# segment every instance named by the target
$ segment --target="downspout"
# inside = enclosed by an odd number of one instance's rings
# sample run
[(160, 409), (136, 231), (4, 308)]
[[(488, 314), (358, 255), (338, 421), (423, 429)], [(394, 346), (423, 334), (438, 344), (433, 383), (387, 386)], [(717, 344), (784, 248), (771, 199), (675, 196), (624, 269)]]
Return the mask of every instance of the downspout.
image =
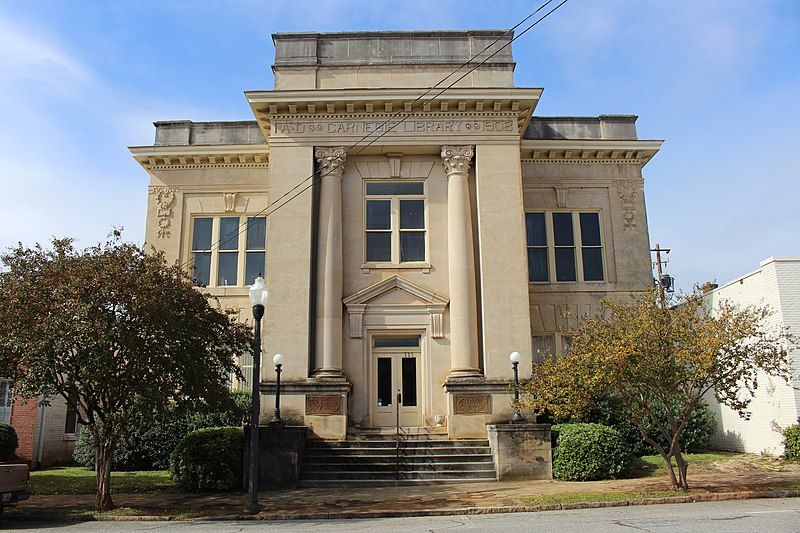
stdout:
[(43, 451), (43, 441), (44, 425), (45, 409), (44, 396), (42, 396), (39, 405), (39, 416), (35, 439), (35, 452), (33, 455), (31, 469), (37, 469), (41, 468)]

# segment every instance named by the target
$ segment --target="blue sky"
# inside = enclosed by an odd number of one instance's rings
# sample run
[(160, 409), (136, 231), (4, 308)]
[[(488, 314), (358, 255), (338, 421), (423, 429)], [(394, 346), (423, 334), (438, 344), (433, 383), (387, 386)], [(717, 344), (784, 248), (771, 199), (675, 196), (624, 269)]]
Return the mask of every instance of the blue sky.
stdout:
[[(275, 1), (85, 1), (7, 2), (0, 4), (0, 180), (0, 247), (46, 241), (53, 235), (76, 237), (85, 246), (103, 239), (112, 226), (125, 226), (128, 239), (143, 240), (147, 175), (130, 157), (126, 146), (152, 144), (154, 119), (228, 120), (252, 118), (242, 91), (271, 88), (272, 33), (282, 31), (507, 28), (531, 11), (536, 4), (516, 1)], [(667, 140), (662, 150), (645, 169), (650, 240), (672, 248), (669, 269), (683, 288), (711, 279), (723, 282), (756, 268), (761, 258), (800, 254), (800, 165), (796, 159), (800, 150), (800, 1), (677, 0), (573, 0), (514, 44), (517, 86), (545, 87), (538, 115), (637, 114), (640, 138)]]

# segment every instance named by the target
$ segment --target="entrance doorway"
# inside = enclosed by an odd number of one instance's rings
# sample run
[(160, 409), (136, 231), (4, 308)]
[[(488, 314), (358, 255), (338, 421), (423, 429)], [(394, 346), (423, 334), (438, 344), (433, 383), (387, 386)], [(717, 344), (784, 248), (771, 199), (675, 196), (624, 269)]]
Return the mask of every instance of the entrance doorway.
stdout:
[[(395, 427), (399, 407), (399, 426), (411, 427), (422, 426), (420, 355), (420, 337), (387, 337), (377, 336), (373, 338), (372, 353), (373, 366), (371, 390), (372, 414), (372, 425), (376, 427)], [(398, 404), (398, 392), (401, 398)]]

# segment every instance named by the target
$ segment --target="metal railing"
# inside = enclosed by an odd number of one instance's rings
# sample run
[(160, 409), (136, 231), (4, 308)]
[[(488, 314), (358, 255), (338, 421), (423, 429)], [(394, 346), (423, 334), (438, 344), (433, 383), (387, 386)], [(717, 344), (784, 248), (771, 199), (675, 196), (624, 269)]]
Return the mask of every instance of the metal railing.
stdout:
[(401, 392), (398, 389), (396, 400), (395, 410), (396, 412), (396, 440), (395, 469), (395, 477), (396, 483), (399, 483), (400, 477), (400, 421), (399, 410), (402, 400)]

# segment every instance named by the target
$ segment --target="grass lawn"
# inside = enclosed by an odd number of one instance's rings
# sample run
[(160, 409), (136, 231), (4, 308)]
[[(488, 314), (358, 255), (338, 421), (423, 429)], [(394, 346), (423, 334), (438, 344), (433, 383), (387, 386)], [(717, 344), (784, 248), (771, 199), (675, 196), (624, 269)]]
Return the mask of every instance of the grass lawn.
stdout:
[(572, 503), (577, 503), (628, 500), (637, 499), (682, 496), (688, 495), (689, 491), (676, 491), (668, 490), (666, 491), (608, 491), (602, 492), (580, 491), (541, 495), (528, 498), (522, 498), (521, 501), (527, 506)]
[[(95, 471), (82, 467), (56, 467), (31, 472), (30, 489), (32, 494), (47, 495), (57, 495), (94, 494), (96, 490), (96, 480)], [(136, 472), (112, 472), (111, 479), (112, 493), (160, 493), (179, 492), (173, 484), (167, 471), (138, 471)]]
[[(663, 460), (660, 455), (649, 455), (634, 459), (625, 477), (628, 478), (640, 478), (667, 475), (666, 467)], [(689, 466), (689, 476), (694, 473), (707, 470), (711, 463), (727, 461), (733, 459), (739, 459), (744, 457), (740, 454), (721, 452), (715, 452), (711, 453), (692, 453), (683, 455)]]

